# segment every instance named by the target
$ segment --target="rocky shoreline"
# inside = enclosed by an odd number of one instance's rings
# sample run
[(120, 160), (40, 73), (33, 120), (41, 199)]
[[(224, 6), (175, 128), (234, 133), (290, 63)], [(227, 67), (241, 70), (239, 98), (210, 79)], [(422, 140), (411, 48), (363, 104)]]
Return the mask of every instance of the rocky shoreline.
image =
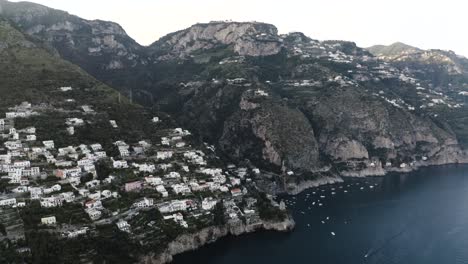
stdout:
[[(203, 246), (215, 242), (220, 239), (229, 235), (237, 236), (261, 230), (273, 230), (283, 232), (287, 232), (294, 229), (295, 223), (290, 215), (288, 218), (280, 222), (274, 222), (264, 221), (254, 224), (246, 225), (241, 222), (229, 223), (223, 226), (216, 226), (205, 228), (195, 233), (181, 235), (171, 242), (163, 253), (156, 255), (152, 254), (146, 255), (141, 257), (139, 263), (144, 264), (163, 264), (172, 262), (174, 256), (186, 252), (198, 249)], [(288, 183), (286, 187), (286, 192), (291, 195), (296, 195), (305, 190), (323, 185), (339, 183), (344, 181), (342, 177), (360, 177), (383, 176), (388, 173), (392, 172), (407, 173), (423, 167), (447, 165), (452, 164), (468, 164), (468, 151), (455, 152), (446, 152), (445, 155), (439, 155), (434, 159), (426, 161), (417, 161), (403, 168), (397, 167), (385, 167), (380, 163), (373, 167), (368, 167), (358, 171), (344, 171), (341, 175), (331, 176), (327, 176), (314, 180), (309, 180), (298, 183)]]
[(340, 175), (323, 177), (316, 180), (305, 181), (295, 184), (288, 184), (286, 190), (287, 194), (296, 195), (307, 189), (324, 185), (343, 182), (343, 177), (368, 177), (383, 176), (390, 172), (407, 173), (417, 170), (423, 167), (436, 166), (455, 164), (468, 164), (468, 150), (458, 150), (456, 151), (444, 151), (432, 159), (425, 161), (417, 161), (402, 168), (400, 167), (385, 167), (380, 163), (376, 163), (375, 167), (368, 167), (361, 170), (353, 171), (343, 171)]
[(215, 242), (220, 239), (229, 235), (237, 236), (261, 230), (272, 230), (282, 232), (287, 232), (293, 230), (295, 226), (294, 220), (289, 216), (288, 218), (280, 222), (263, 221), (253, 224), (248, 225), (241, 222), (232, 222), (222, 226), (214, 226), (205, 228), (195, 233), (182, 235), (176, 238), (174, 241), (170, 242), (167, 248), (163, 253), (155, 255), (153, 254), (146, 255), (141, 257), (139, 263), (144, 264), (163, 264), (172, 262), (174, 256), (186, 252), (198, 249), (203, 246)]

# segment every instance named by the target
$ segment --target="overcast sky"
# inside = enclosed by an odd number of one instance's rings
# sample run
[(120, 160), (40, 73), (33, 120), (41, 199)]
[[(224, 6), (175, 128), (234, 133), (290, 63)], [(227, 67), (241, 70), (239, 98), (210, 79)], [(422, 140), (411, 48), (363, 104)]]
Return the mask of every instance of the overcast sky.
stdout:
[(313, 38), (321, 40), (330, 39), (348, 40), (356, 42), (360, 46), (365, 47), (376, 44), (389, 44), (399, 41), (422, 48), (432, 48), (449, 49), (468, 57), (468, 34), (466, 33), (468, 9), (468, 1), (464, 0), (286, 0), (282, 1), (278, 0), (31, 0), (51, 7), (64, 10), (87, 19), (98, 19), (114, 21), (122, 25), (128, 34), (141, 44), (148, 45), (167, 33), (186, 28), (197, 22), (208, 22), (212, 20), (257, 21), (272, 23), (277, 26), (280, 32), (300, 31)]

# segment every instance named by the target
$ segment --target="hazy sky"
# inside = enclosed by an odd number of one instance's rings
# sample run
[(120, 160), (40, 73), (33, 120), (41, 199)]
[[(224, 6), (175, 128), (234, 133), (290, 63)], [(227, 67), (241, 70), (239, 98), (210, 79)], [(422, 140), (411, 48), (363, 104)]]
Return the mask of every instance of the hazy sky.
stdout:
[(321, 40), (329, 39), (350, 40), (355, 42), (360, 46), (365, 47), (375, 44), (388, 44), (399, 41), (422, 48), (432, 48), (449, 49), (468, 57), (468, 34), (466, 33), (468, 9), (468, 1), (464, 0), (286, 0), (282, 1), (276, 0), (31, 0), (51, 7), (64, 10), (87, 19), (101, 19), (117, 22), (123, 26), (127, 33), (141, 44), (148, 45), (167, 33), (186, 28), (197, 22), (208, 22), (212, 20), (258, 21), (271, 23), (277, 26), (280, 32), (300, 31), (313, 38)]

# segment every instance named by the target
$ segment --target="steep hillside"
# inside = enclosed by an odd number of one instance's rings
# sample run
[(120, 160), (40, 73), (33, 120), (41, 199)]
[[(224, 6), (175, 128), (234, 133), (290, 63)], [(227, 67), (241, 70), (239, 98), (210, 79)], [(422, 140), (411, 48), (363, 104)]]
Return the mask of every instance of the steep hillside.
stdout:
[[(468, 94), (468, 59), (451, 51), (437, 50), (424, 50), (418, 49), (396, 50), (390, 55), (380, 54), (373, 47), (368, 50), (375, 54), (380, 59), (392, 65), (401, 71), (415, 78), (419, 95), (420, 94), (430, 93), (425, 100), (426, 102), (420, 106), (422, 108), (448, 123), (458, 136), (459, 141), (466, 147), (468, 144), (467, 127), (468, 129), (468, 118), (466, 118), (466, 101)], [(452, 100), (453, 103), (446, 104), (449, 108), (439, 107), (448, 100)], [(392, 49), (392, 45), (383, 48), (383, 50), (388, 50)], [(408, 96), (408, 94), (400, 93), (400, 96)]]
[[(138, 121), (144, 118), (150, 118), (143, 108), (132, 104), (115, 90), (101, 83), (76, 66), (62, 59), (56, 54), (43, 48), (44, 44), (30, 39), (17, 30), (8, 22), (0, 18), (0, 69), (2, 73), (0, 77), (0, 92), (2, 96), (0, 103), (0, 111), (5, 112), (11, 107), (26, 101), (34, 105), (41, 105), (44, 114), (38, 119), (43, 118), (48, 121), (40, 131), (42, 138), (56, 135), (58, 144), (64, 146), (77, 141), (91, 142), (98, 139), (111, 144), (111, 140), (130, 134), (134, 136), (136, 140), (144, 138), (147, 128)], [(64, 118), (55, 111), (66, 113), (81, 105), (88, 105), (102, 113), (92, 125), (101, 128), (89, 130), (84, 133), (77, 133), (81, 138), (70, 137), (65, 130)], [(108, 124), (108, 119), (116, 119), (123, 127), (132, 128), (127, 131), (114, 131)], [(61, 91), (59, 87), (72, 87), (71, 91), (65, 92)], [(82, 116), (81, 112), (75, 115)], [(57, 128), (63, 128), (62, 132)]]
[(0, 14), (14, 22), (21, 31), (45, 41), (55, 48), (62, 57), (78, 65), (89, 73), (95, 76), (111, 76), (105, 80), (110, 84), (116, 83), (123, 84), (132, 83), (132, 74), (126, 74), (126, 69), (133, 68), (146, 63), (141, 46), (128, 36), (121, 26), (116, 23), (98, 20), (86, 20), (70, 14), (66, 12), (27, 2), (21, 2), (15, 3), (4, 0), (0, 0)]

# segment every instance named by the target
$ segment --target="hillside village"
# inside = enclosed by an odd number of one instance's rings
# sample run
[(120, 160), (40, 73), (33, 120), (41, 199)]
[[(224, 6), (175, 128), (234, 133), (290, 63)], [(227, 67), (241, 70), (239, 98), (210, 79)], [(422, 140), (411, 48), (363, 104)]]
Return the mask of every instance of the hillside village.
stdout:
[[(158, 142), (143, 140), (131, 145), (126, 138), (115, 141), (111, 149), (107, 149), (99, 142), (62, 147), (58, 147), (52, 138), (42, 138), (34, 125), (19, 129), (15, 124), (19, 121), (43, 114), (45, 107), (24, 102), (19, 105), (10, 107), (0, 122), (0, 177), (0, 216), (4, 235), (0, 239), (7, 238), (14, 241), (24, 241), (26, 232), (33, 228), (43, 229), (63, 239), (72, 239), (82, 236), (99, 236), (98, 227), (111, 226), (118, 232), (123, 232), (143, 243), (153, 243), (158, 239), (154, 232), (161, 229), (161, 224), (174, 226), (181, 233), (192, 231), (207, 226), (227, 223), (234, 225), (241, 223), (251, 225), (260, 224), (262, 213), (259, 203), (265, 206), (264, 201), (258, 201), (259, 197), (268, 201), (266, 206), (277, 210), (280, 215), (285, 215), (285, 208), (272, 200), (256, 193), (252, 177), (261, 172), (257, 168), (238, 167), (232, 164), (223, 167), (212, 146), (204, 143), (204, 150), (192, 147), (190, 132), (181, 128), (162, 129), (158, 131), (161, 136)], [(91, 105), (78, 106), (63, 120), (68, 135), (73, 137), (76, 130), (94, 118), (96, 114)], [(165, 122), (157, 116), (146, 121), (156, 128)], [(120, 125), (114, 120), (107, 120), (115, 130)], [(60, 87), (59, 91), (63, 93), (71, 91), (73, 87)], [(28, 246), (18, 249), (23, 253), (28, 254)]]

